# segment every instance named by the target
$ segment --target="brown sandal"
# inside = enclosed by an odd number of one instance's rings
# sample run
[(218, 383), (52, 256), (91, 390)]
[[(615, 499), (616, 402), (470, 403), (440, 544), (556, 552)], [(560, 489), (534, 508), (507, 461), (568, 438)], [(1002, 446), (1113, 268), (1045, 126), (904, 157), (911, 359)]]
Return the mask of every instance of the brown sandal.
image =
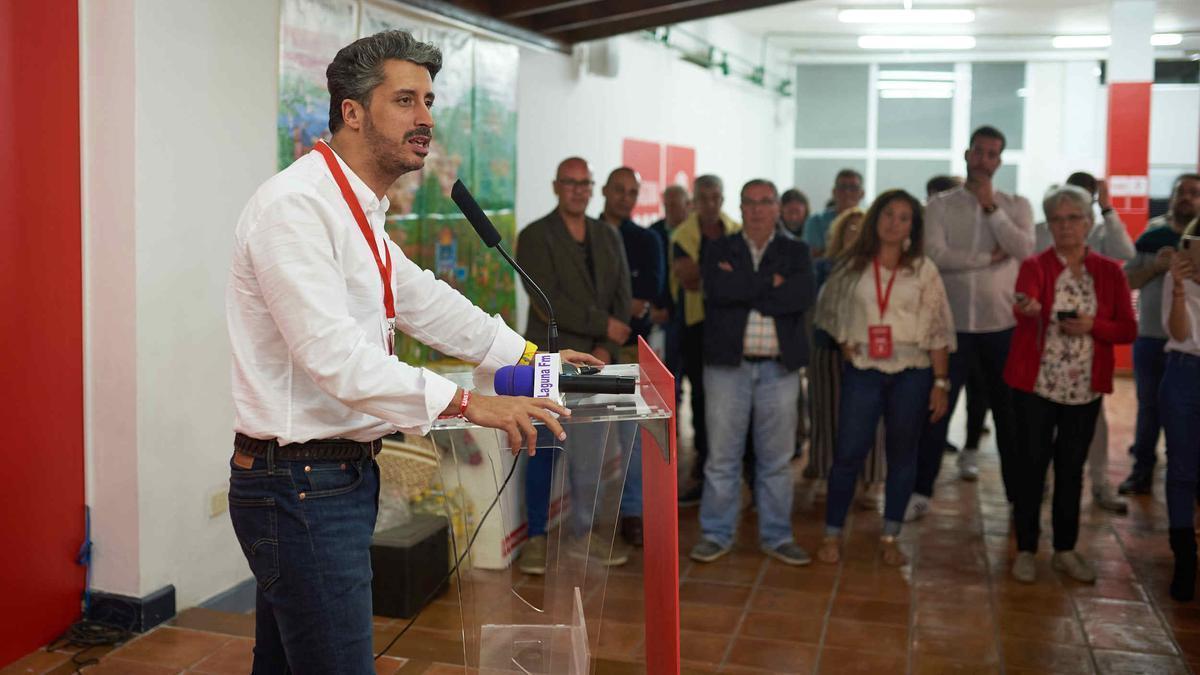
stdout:
[(881, 548), (881, 552), (883, 561), (886, 565), (898, 567), (908, 563), (908, 558), (901, 550), (895, 536), (884, 536), (880, 538)]
[(826, 536), (817, 552), (816, 556), (819, 561), (829, 564), (837, 564), (840, 560), (840, 538), (835, 536)]

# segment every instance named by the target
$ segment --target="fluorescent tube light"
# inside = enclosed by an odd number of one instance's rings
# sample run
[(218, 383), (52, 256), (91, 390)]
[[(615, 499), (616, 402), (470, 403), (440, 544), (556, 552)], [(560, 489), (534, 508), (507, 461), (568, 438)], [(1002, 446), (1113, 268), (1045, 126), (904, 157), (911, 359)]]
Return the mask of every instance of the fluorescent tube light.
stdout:
[(961, 24), (975, 22), (975, 11), (968, 9), (841, 9), (838, 14), (838, 20), (843, 23), (896, 24)]
[(955, 73), (946, 71), (927, 71), (905, 70), (881, 70), (878, 75), (878, 80), (912, 80), (953, 82), (955, 79)]
[(877, 89), (881, 91), (888, 90), (918, 90), (941, 91), (953, 91), (955, 85), (951, 82), (937, 82), (914, 80), (901, 81), (900, 80), (877, 81)]
[(891, 35), (865, 35), (858, 38), (858, 46), (863, 49), (930, 50), (966, 50), (973, 49), (976, 44), (975, 38), (971, 36), (913, 36)]
[(949, 99), (953, 98), (953, 92), (949, 91), (913, 90), (888, 90), (879, 92), (880, 99)]
[[(1112, 45), (1111, 35), (1091, 35), (1089, 36), (1057, 36), (1053, 38), (1053, 47), (1061, 49), (1089, 49), (1106, 48)], [(1183, 37), (1180, 33), (1158, 33), (1151, 36), (1150, 42), (1151, 46), (1173, 46), (1181, 44)]]

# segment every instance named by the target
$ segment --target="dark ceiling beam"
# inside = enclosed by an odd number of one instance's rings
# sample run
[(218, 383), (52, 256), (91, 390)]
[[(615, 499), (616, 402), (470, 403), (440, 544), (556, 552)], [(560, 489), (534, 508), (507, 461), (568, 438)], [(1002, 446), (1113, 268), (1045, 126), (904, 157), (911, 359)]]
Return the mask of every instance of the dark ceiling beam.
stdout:
[(515, 23), (531, 30), (542, 32), (569, 30), (596, 22), (616, 21), (674, 11), (695, 9), (716, 2), (716, 0), (604, 0), (602, 2), (573, 6), (527, 16)]
[(545, 49), (567, 53), (571, 51), (569, 46), (559, 39), (506, 22), (484, 14), (457, 6), (442, 0), (405, 0), (407, 5), (454, 20), (509, 39)]
[(657, 27), (702, 19), (780, 4), (789, 0), (696, 0), (692, 2), (659, 2), (657, 7), (646, 7), (646, 3), (629, 3), (639, 5), (639, 9), (588, 18), (581, 18), (566, 24), (537, 31), (570, 44), (611, 37)]
[(494, 0), (492, 4), (493, 11), (487, 13), (509, 21), (520, 19), (539, 14), (567, 9), (574, 7), (602, 2), (601, 0)]

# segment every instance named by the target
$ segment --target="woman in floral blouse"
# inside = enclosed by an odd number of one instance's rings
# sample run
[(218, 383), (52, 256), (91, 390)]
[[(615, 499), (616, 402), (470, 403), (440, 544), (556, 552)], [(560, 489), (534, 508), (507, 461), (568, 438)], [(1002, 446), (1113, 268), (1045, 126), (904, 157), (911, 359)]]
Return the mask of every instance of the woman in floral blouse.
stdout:
[(1014, 392), (1014, 408), (1023, 438), (1017, 456), (1019, 484), (1015, 494), (1013, 511), (1018, 553), (1011, 572), (1020, 582), (1033, 583), (1036, 579), (1035, 557), (1038, 545), (1041, 502), (1048, 466), (1054, 464), (1052, 567), (1083, 583), (1095, 582), (1095, 570), (1074, 550), (1078, 532), (1083, 467), (1104, 393), (1112, 392), (1113, 345), (1131, 343), (1138, 332), (1127, 283), (1119, 263), (1090, 251), (1086, 241), (1093, 224), (1090, 193), (1071, 185), (1052, 189), (1042, 202), (1054, 246), (1022, 263), (1016, 285), (1015, 328), (1004, 377)]
[(915, 482), (917, 443), (926, 418), (939, 419), (948, 412), (948, 355), (956, 343), (946, 292), (935, 264), (923, 255), (923, 224), (921, 204), (903, 190), (890, 190), (878, 196), (866, 215), (860, 236), (840, 259), (819, 297), (815, 321), (839, 346), (845, 360), (838, 403), (840, 419), (854, 422), (839, 424), (828, 490), (825, 539), (817, 556), (822, 562), (835, 563), (840, 559), (841, 533), (862, 464), (873, 444), (878, 421), (884, 419), (887, 470), (881, 551), (885, 564), (901, 565), (907, 562), (896, 541)]

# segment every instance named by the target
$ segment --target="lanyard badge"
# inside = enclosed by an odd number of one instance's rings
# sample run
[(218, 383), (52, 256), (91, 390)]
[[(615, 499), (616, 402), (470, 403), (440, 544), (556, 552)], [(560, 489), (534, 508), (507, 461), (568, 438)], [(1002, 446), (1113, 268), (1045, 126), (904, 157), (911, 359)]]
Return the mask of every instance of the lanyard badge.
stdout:
[(383, 303), (387, 326), (387, 350), (390, 356), (394, 350), (395, 312), (391, 283), (392, 269), (392, 262), (389, 251), (385, 245), (382, 258), (375, 237), (358, 200), (354, 193), (331, 148), (323, 141), (318, 141), (314, 147), (323, 157), (347, 205), (372, 253), (378, 269), (383, 289)]
[[(868, 356), (873, 359), (890, 359), (893, 352), (893, 345), (891, 325), (881, 324), (868, 326)], [(898, 269), (893, 271), (885, 292), (882, 287), (879, 261), (876, 257), (873, 262), (876, 295), (880, 316), (880, 321), (883, 321), (890, 299)]]

